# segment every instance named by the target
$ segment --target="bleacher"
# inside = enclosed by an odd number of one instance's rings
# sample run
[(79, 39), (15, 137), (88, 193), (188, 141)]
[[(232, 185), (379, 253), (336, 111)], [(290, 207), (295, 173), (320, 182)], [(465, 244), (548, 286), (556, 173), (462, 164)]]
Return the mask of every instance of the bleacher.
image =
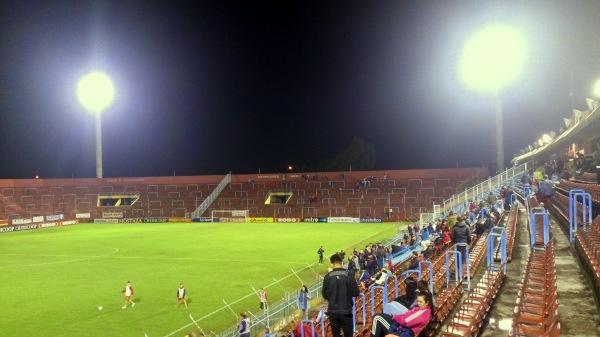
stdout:
[[(210, 210), (249, 210), (249, 217), (297, 218), (312, 217), (339, 217), (380, 218), (384, 221), (417, 221), (420, 214), (432, 208), (433, 204), (439, 205), (458, 190), (460, 183), (467, 179), (473, 179), (474, 171), (470, 170), (463, 173), (452, 174), (446, 178), (442, 176), (430, 178), (419, 177), (419, 173), (413, 173), (415, 178), (395, 177), (396, 172), (391, 172), (387, 180), (382, 180), (383, 172), (356, 172), (346, 173), (344, 178), (339, 178), (339, 173), (327, 173), (316, 175), (309, 175), (307, 180), (300, 174), (293, 174), (281, 175), (270, 176), (266, 179), (259, 179), (255, 176), (247, 175), (232, 178), (232, 182), (220, 194), (213, 204), (202, 216), (210, 216)], [(285, 204), (277, 204), (265, 205), (265, 201), (271, 192), (284, 192), (292, 192), (292, 198)], [(378, 180), (366, 181), (362, 187), (358, 188), (356, 182), (365, 178), (365, 176), (376, 177)], [(324, 179), (325, 175), (335, 177), (337, 179)], [(317, 199), (313, 203), (310, 199), (313, 195)]]

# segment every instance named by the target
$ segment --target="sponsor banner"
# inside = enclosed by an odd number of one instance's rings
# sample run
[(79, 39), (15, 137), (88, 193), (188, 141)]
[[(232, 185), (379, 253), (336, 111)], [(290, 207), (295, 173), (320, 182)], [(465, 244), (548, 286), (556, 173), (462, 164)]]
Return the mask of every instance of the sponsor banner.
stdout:
[[(194, 217), (193, 222), (213, 222), (213, 218), (209, 217), (202, 217), (200, 218), (195, 218)], [(217, 222), (219, 218), (214, 218), (216, 223)]]
[(13, 219), (12, 222), (13, 225), (29, 224), (32, 223), (32, 219), (30, 218), (24, 218), (20, 219)]
[(231, 215), (234, 217), (245, 217), (246, 213), (245, 211), (239, 211), (239, 210), (237, 211), (233, 210), (235, 211), (231, 211)]
[(121, 223), (142, 223), (143, 221), (143, 219), (141, 218), (127, 218), (123, 219), (118, 219), (118, 222)]
[(166, 218), (144, 218), (143, 221), (145, 223), (161, 223), (168, 222), (168, 219)]
[(0, 233), (5, 232), (10, 232), (14, 231), (14, 226), (9, 226), (7, 227), (0, 227)]
[(281, 176), (278, 174), (268, 174), (266, 175), (259, 175), (258, 174), (257, 179), (281, 179)]
[(57, 215), (52, 215), (46, 216), (46, 221), (59, 221), (64, 219), (64, 215), (62, 214), (55, 214)]
[(8, 219), (2, 219), (4, 220), (0, 220), (0, 226), (7, 226), (8, 224)]
[(174, 218), (168, 218), (168, 222), (177, 222), (181, 223), (192, 222), (192, 219), (190, 218), (180, 217), (176, 217)]
[(71, 220), (69, 221), (64, 221), (60, 222), (60, 226), (65, 226), (70, 225), (77, 224), (80, 222), (77, 220)]
[(90, 213), (76, 213), (75, 217), (77, 218), (75, 219), (87, 219), (91, 218), (91, 217)]
[(383, 220), (380, 218), (360, 218), (360, 222), (363, 223), (381, 223)]
[(45, 222), (47, 223), (42, 223), (37, 225), (37, 228), (41, 228), (54, 227), (59, 226), (62, 224), (55, 222)]
[(272, 218), (265, 218), (251, 217), (253, 218), (248, 218), (248, 221), (254, 223), (270, 223), (274, 222), (274, 219)]
[(32, 222), (36, 223), (41, 222), (45, 221), (44, 220), (44, 216), (35, 216), (32, 218)]
[(321, 222), (327, 222), (327, 218), (321, 217), (306, 217), (301, 220), (304, 222), (316, 223)]
[(38, 224), (28, 224), (30, 225), (26, 225), (14, 226), (14, 230), (16, 231), (27, 230), (33, 229), (37, 229)]
[(246, 218), (244, 217), (220, 217), (218, 221), (216, 220), (213, 222), (246, 222)]
[(121, 212), (103, 212), (102, 214), (102, 218), (123, 218), (123, 213)]
[(300, 218), (274, 218), (275, 222), (286, 223), (295, 223), (300, 222)]
[(94, 219), (94, 223), (118, 223), (119, 221), (119, 219)]
[(328, 222), (333, 223), (357, 223), (359, 222), (359, 218), (347, 217), (329, 217), (328, 220)]

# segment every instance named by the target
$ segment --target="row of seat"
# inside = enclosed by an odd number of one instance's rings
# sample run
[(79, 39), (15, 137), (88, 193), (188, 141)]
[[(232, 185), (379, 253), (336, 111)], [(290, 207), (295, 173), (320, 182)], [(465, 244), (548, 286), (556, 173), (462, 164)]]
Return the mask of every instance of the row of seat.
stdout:
[(600, 224), (596, 224), (588, 231), (577, 231), (575, 234), (575, 242), (574, 246), (584, 271), (584, 274), (587, 278), (596, 300), (597, 306), (600, 301)]
[(550, 241), (543, 250), (532, 250), (529, 256), (523, 275), (520, 288), (513, 313), (513, 319), (509, 336), (532, 337), (552, 337), (560, 335), (560, 324), (558, 321), (558, 304), (557, 295), (556, 272), (553, 241)]
[(462, 280), (455, 283), (454, 286), (449, 285), (437, 293), (436, 301), (437, 309), (429, 324), (420, 332), (419, 336), (432, 337), (443, 324), (449, 314), (458, 302), (462, 295), (464, 288), (463, 287)]
[(461, 305), (459, 309), (447, 326), (441, 336), (450, 337), (463, 337), (476, 336), (481, 329), (485, 319), (496, 298), (505, 277), (503, 267), (498, 270), (487, 270), (474, 288), (470, 292), (468, 297)]
[[(513, 205), (508, 213), (507, 220), (505, 225), (506, 233), (506, 261), (509, 262), (512, 260), (512, 252), (514, 245), (517, 227), (518, 223), (519, 205)], [(501, 248), (499, 244), (495, 251), (495, 261), (501, 261)]]

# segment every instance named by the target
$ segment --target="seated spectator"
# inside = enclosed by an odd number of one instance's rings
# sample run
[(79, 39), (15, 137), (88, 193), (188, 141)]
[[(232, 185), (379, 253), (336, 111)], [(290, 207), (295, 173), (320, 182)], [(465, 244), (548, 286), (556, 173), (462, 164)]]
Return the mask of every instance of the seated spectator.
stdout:
[(424, 246), (425, 249), (423, 251), (423, 257), (426, 261), (427, 260), (434, 254), (434, 249), (430, 241), (427, 241)]
[(443, 243), (446, 246), (450, 245), (452, 241), (450, 235), (450, 230), (448, 227), (444, 227), (442, 230), (442, 235), (441, 235)]
[(303, 325), (301, 321), (296, 323), (297, 322), (293, 321), (295, 325), (296, 324), (293, 330), (293, 333), (295, 337), (312, 337), (313, 335), (312, 326), (307, 322), (306, 321)]
[(399, 336), (415, 336), (428, 324), (432, 317), (434, 312), (433, 301), (431, 294), (427, 291), (426, 293), (422, 293), (417, 296), (417, 306), (414, 308), (401, 315), (390, 315), (383, 313), (375, 315), (373, 318), (371, 329), (371, 337), (383, 337), (388, 334), (393, 334)]
[(388, 277), (387, 269), (386, 268), (382, 268), (380, 272), (376, 274), (374, 282), (377, 285), (383, 285), (387, 279)]
[(383, 312), (390, 315), (397, 315), (402, 314), (409, 310), (409, 309), (416, 300), (418, 292), (417, 293), (418, 286), (417, 282), (411, 275), (405, 279), (405, 294), (399, 296), (384, 306)]
[(366, 285), (366, 283), (370, 280), (371, 276), (368, 271), (369, 270), (364, 269), (359, 279), (360, 284), (364, 288), (368, 287)]
[(407, 270), (417, 270), (419, 265), (419, 262), (423, 260), (423, 259), (419, 252), (415, 250), (415, 251), (412, 252), (413, 256), (411, 262), (408, 267)]

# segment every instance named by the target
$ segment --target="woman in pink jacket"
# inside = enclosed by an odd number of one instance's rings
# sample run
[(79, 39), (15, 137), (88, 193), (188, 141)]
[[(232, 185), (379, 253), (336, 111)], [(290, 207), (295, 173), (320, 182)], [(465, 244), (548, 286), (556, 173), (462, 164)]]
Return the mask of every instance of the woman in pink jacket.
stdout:
[(392, 334), (404, 337), (405, 336), (414, 336), (419, 333), (421, 329), (427, 325), (431, 319), (434, 311), (432, 296), (430, 292), (426, 291), (417, 295), (417, 306), (411, 309), (404, 314), (392, 316), (384, 313), (378, 314), (374, 316), (371, 329), (371, 337), (383, 337), (388, 334)]

